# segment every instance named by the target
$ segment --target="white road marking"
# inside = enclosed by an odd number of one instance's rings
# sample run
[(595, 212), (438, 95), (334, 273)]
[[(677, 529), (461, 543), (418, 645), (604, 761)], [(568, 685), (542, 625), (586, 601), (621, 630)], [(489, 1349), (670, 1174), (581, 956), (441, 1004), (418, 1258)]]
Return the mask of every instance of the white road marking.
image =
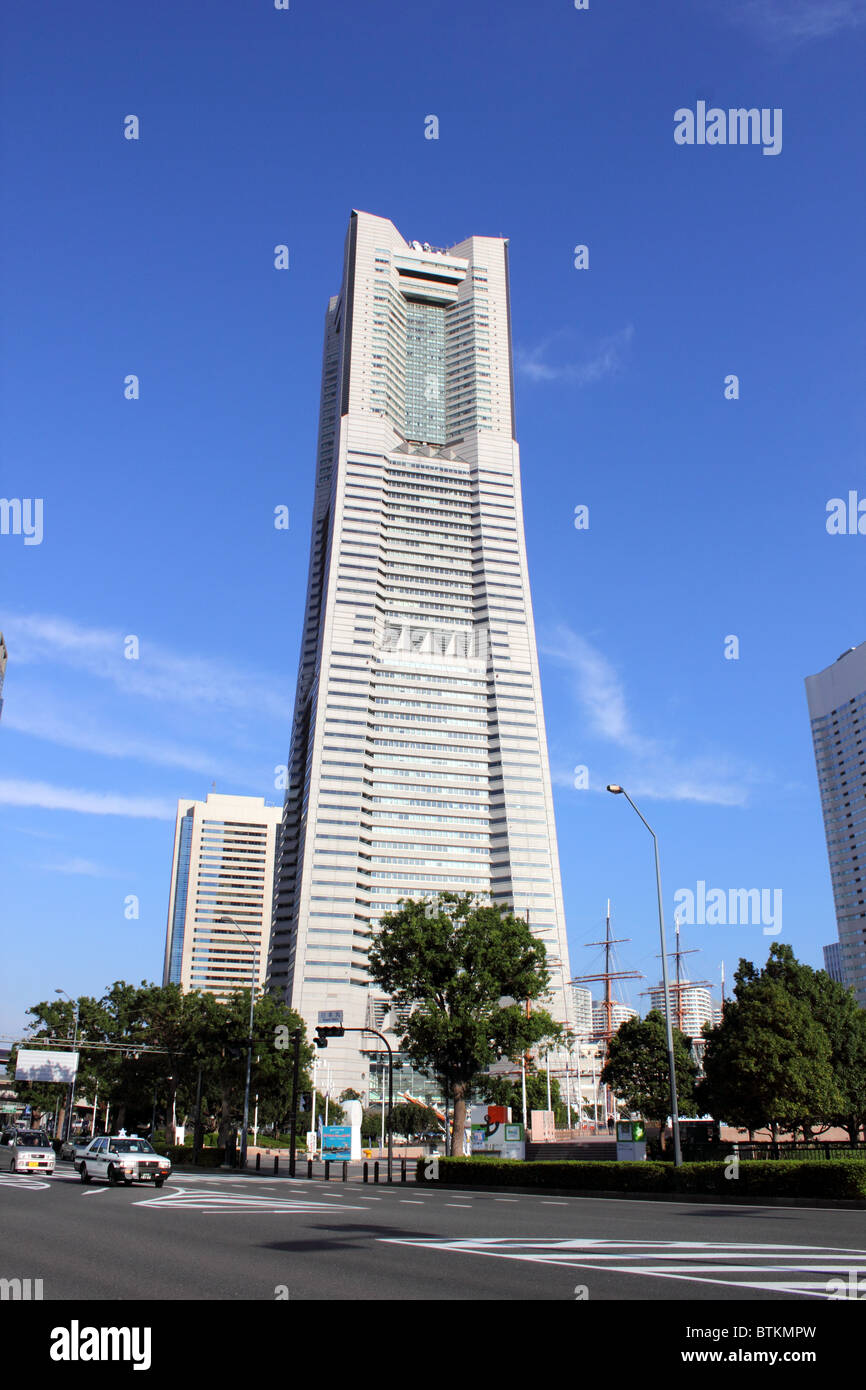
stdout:
[[(284, 1198), (275, 1194), (259, 1195), (226, 1191), (194, 1192), (181, 1187), (167, 1194), (137, 1201), (134, 1205), (154, 1208), (191, 1210), (203, 1213), (292, 1213), (319, 1212), (334, 1209), (329, 1203), (294, 1197), (288, 1194)], [(365, 1210), (360, 1206), (343, 1206), (340, 1210)]]
[[(671, 1242), (592, 1239), (532, 1238), (528, 1239), (474, 1238), (447, 1240), (436, 1238), (384, 1238), (384, 1242), (459, 1253), (480, 1255), (588, 1270), (601, 1270), (771, 1292), (828, 1298), (828, 1279), (866, 1276), (866, 1250), (833, 1247), (688, 1241)], [(750, 1280), (736, 1276), (751, 1275)]]
[(10, 1173), (2, 1173), (0, 1177), (0, 1186), (9, 1186), (26, 1191), (32, 1191), (49, 1188), (52, 1183), (24, 1174), (17, 1175)]
[(424, 1204), (423, 1200), (417, 1199), (400, 1199), (400, 1204)]
[(92, 1189), (84, 1192), (82, 1195), (86, 1197), (89, 1196), (99, 1195), (110, 1190), (107, 1186)]

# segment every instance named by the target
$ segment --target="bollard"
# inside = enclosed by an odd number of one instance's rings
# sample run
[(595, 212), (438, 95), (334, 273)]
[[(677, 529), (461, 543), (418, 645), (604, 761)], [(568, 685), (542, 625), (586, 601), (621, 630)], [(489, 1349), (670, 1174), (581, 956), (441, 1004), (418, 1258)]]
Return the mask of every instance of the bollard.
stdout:
[(378, 1184), (379, 1180), (379, 1164), (378, 1160), (374, 1162), (374, 1183)]
[(342, 1163), (342, 1181), (345, 1183), (347, 1180), (347, 1161), (344, 1160)]
[(368, 1184), (368, 1163), (365, 1161), (363, 1165), (363, 1182)]
[(261, 1155), (258, 1151), (256, 1155), (255, 1165), (255, 1169), (257, 1172), (260, 1171), (261, 1163)]
[(330, 1161), (326, 1159), (324, 1167), (325, 1169), (324, 1173), (324, 1177), (325, 1181), (329, 1181), (330, 1177)]
[(401, 1169), (400, 1180), (402, 1184), (405, 1184), (407, 1180), (407, 1162), (405, 1156), (401, 1158)]
[(308, 1158), (307, 1163), (307, 1178), (312, 1179), (313, 1162), (311, 1158)]
[(278, 1175), (279, 1167), (279, 1155), (275, 1155), (274, 1160), (274, 1165), (273, 1170), (274, 1176)]

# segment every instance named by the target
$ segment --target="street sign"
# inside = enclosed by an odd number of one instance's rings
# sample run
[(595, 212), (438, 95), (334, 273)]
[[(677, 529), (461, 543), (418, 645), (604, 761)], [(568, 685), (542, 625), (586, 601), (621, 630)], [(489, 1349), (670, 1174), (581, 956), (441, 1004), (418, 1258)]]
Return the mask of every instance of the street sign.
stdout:
[(74, 1081), (78, 1065), (78, 1053), (29, 1049), (21, 1049), (17, 1052), (15, 1080), (48, 1081), (70, 1083)]
[(324, 1126), (322, 1132), (321, 1158), (328, 1160), (350, 1160), (352, 1156), (352, 1126)]
[(318, 1012), (317, 1019), (318, 1025), (343, 1025), (343, 1010), (335, 1010), (333, 1011), (322, 1011)]

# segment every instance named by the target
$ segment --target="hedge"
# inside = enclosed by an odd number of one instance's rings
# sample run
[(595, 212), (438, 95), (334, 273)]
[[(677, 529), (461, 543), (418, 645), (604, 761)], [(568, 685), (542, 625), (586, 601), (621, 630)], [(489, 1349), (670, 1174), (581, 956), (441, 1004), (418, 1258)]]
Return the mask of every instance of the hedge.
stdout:
[(511, 1186), (549, 1188), (570, 1188), (584, 1192), (615, 1192), (713, 1194), (736, 1200), (739, 1195), (804, 1197), (866, 1200), (866, 1162), (858, 1158), (823, 1161), (754, 1160), (740, 1162), (737, 1177), (724, 1177), (731, 1164), (723, 1162), (687, 1162), (678, 1167), (661, 1162), (569, 1161), (541, 1161), (501, 1160), (481, 1157), (437, 1159), (438, 1178), (426, 1177), (433, 1159), (418, 1159), (415, 1181), (481, 1187)]
[[(154, 1147), (156, 1151), (170, 1158), (173, 1167), (193, 1164), (193, 1147), (185, 1145), (167, 1146), (163, 1144), (156, 1143)], [(221, 1167), (225, 1160), (225, 1149), (217, 1147), (208, 1147), (202, 1149), (199, 1154), (198, 1167), (205, 1168), (216, 1168)]]

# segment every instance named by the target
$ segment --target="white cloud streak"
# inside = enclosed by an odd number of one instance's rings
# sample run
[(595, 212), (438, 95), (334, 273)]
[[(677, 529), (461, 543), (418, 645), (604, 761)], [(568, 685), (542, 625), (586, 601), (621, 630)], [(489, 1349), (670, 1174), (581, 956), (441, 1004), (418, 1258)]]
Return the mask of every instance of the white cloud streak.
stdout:
[[(610, 776), (590, 780), (590, 790), (603, 790), (607, 780), (619, 782), (636, 798), (689, 802), (725, 806), (742, 806), (747, 803), (749, 786), (758, 779), (750, 769), (735, 769), (729, 759), (703, 755), (682, 758), (670, 744), (640, 734), (633, 725), (622, 679), (607, 658), (594, 646), (563, 623), (539, 644), (541, 653), (565, 669), (571, 678), (574, 696), (583, 713), (588, 733), (612, 744), (625, 756), (607, 760)], [(556, 785), (573, 786), (573, 775), (558, 767), (552, 774)]]
[(126, 695), (160, 703), (246, 713), (259, 718), (272, 718), (289, 723), (292, 704), (276, 690), (276, 682), (269, 677), (239, 670), (225, 650), (214, 656), (180, 655), (148, 639), (146, 633), (140, 633), (140, 658), (132, 661), (124, 658), (124, 632), (84, 626), (61, 618), (35, 614), (4, 616), (4, 631), (11, 658), (22, 666), (49, 663), (71, 668), (112, 684)]
[(733, 4), (724, 11), (732, 21), (750, 29), (771, 43), (796, 44), (829, 37), (866, 26), (866, 0), (734, 0)]
[(82, 789), (60, 787), (41, 782), (10, 779), (0, 779), (0, 804), (95, 814), (147, 819), (174, 820), (176, 815), (176, 803), (156, 798), (125, 796), (114, 793), (94, 792)]
[(533, 381), (560, 381), (571, 382), (580, 387), (589, 386), (619, 372), (624, 366), (628, 347), (634, 335), (633, 325), (629, 324), (623, 329), (601, 340), (586, 352), (580, 361), (556, 364), (544, 360), (555, 340), (564, 335), (554, 334), (532, 349), (517, 348), (516, 361), (519, 372)]

